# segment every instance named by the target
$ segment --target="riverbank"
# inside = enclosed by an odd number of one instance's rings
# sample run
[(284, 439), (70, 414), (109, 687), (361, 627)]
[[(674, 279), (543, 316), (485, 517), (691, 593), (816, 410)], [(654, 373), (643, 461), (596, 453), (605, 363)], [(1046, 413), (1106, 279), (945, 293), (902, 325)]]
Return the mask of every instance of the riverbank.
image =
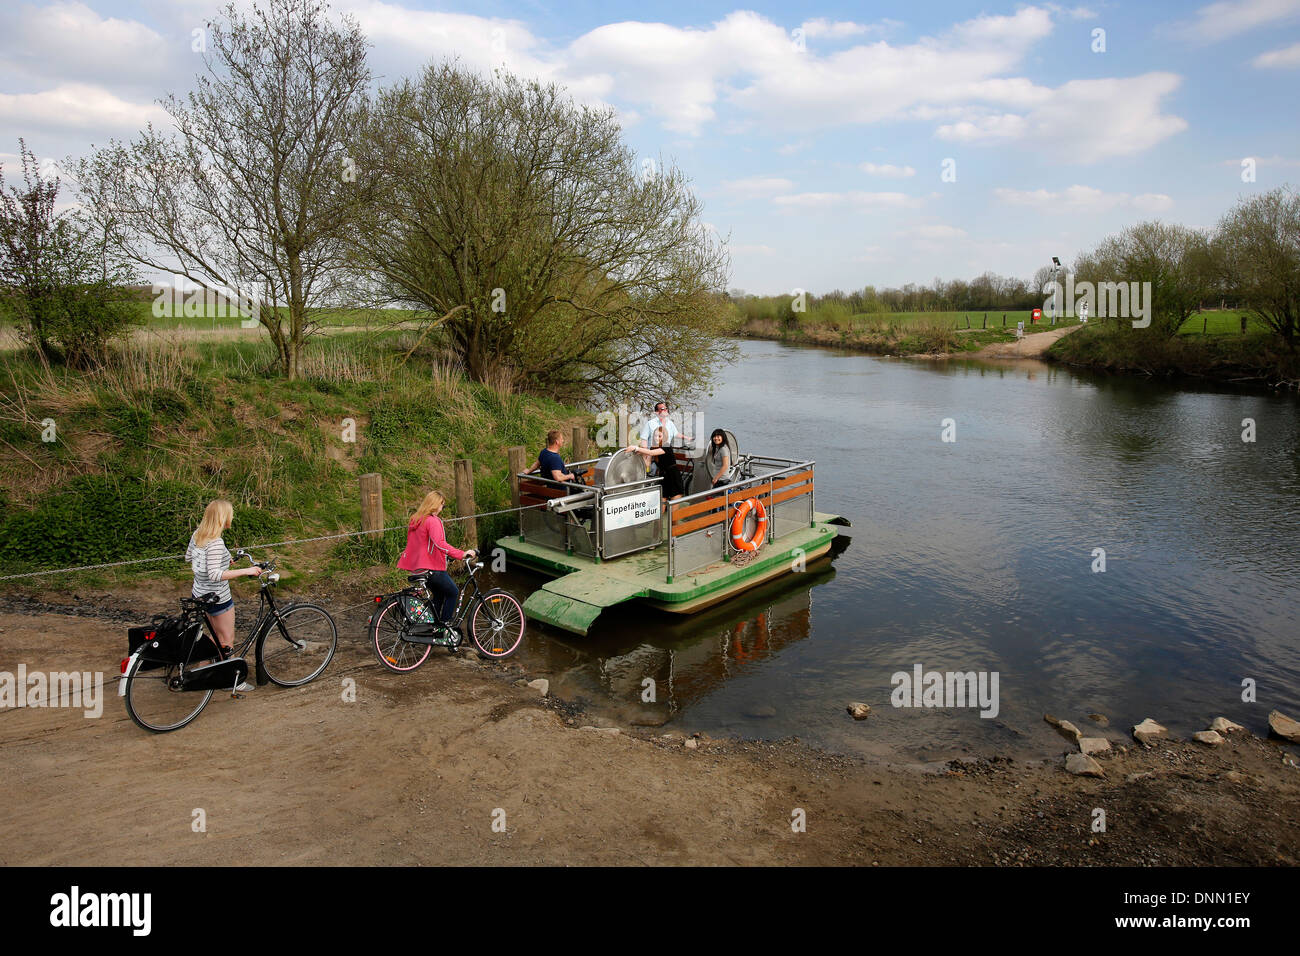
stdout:
[[(138, 559), (181, 552), (206, 502), (221, 495), (234, 503), (234, 524), (225, 541), (232, 547), (350, 533), (362, 527), (358, 475), (382, 474), (385, 525), (399, 527), (430, 488), (442, 489), (454, 514), (453, 460), (472, 461), (476, 513), (510, 507), (506, 446), (540, 447), (548, 430), (588, 424), (591, 415), (544, 398), (517, 393), (508, 382), (471, 384), (427, 343), (409, 364), (402, 357), (417, 341), (412, 332), (339, 332), (308, 351), (301, 380), (290, 382), (268, 371), (273, 355), (264, 337), (227, 338), (188, 330), (126, 345), (109, 368), (93, 373), (44, 368), (22, 351), (0, 352), (0, 448), (0, 575)], [(327, 580), (376, 564), (392, 565), (405, 544), (404, 527), (379, 538), (345, 538), (278, 549), (284, 571)], [(157, 573), (167, 562), (81, 576), (80, 586), (100, 586)], [(513, 516), (481, 519), (477, 531), (485, 541), (507, 531)], [(450, 525), (449, 534), (459, 543), (460, 526)], [(163, 577), (181, 575), (174, 561)]]
[[(1040, 763), (974, 759), (926, 769), (860, 760), (820, 751), (796, 741), (720, 740), (616, 726), (524, 684), (535, 676), (504, 664), (438, 653), (417, 673), (398, 676), (377, 667), (359, 633), (342, 628), (338, 654), (323, 677), (304, 688), (261, 687), (237, 701), (218, 693), (193, 725), (171, 735), (148, 735), (131, 723), (115, 691), (116, 663), (124, 649), (123, 608), (111, 595), (81, 595), (97, 616), (54, 613), (50, 607), (0, 611), (0, 671), (105, 671), (102, 717), (87, 718), (81, 709), (6, 708), (0, 727), (9, 796), (0, 825), (0, 863), (11, 865), (541, 864), (952, 865), (1296, 865), (1294, 834), (1300, 823), (1300, 772), (1286, 747), (1236, 734), (1218, 749), (1169, 739), (1146, 751), (1112, 727), (1116, 749), (1099, 757), (1104, 778), (1074, 777), (1062, 768), (1067, 742)], [(1094, 830), (1098, 807), (1105, 811), (1105, 832)], [(853, 728), (870, 735), (871, 717)], [(841, 709), (825, 719), (852, 721)]]
[(1251, 331), (1243, 335), (1213, 334), (1182, 334), (1169, 338), (1161, 338), (1135, 330), (1103, 324), (1095, 324), (1054, 344), (1042, 355), (1045, 360), (1093, 370), (1176, 379), (1183, 378), (1232, 384), (1261, 385), (1276, 388), (1300, 388), (1300, 354), (1288, 351), (1276, 337), (1267, 332)]
[(887, 321), (843, 327), (810, 324), (780, 325), (774, 321), (754, 320), (742, 326), (737, 333), (740, 337), (839, 349), (878, 356), (943, 358), (960, 356), (1019, 357), (1039, 355), (1062, 334), (1079, 326), (1028, 326), (1024, 339), (1017, 339), (1014, 328), (952, 328), (940, 325), (894, 324)]

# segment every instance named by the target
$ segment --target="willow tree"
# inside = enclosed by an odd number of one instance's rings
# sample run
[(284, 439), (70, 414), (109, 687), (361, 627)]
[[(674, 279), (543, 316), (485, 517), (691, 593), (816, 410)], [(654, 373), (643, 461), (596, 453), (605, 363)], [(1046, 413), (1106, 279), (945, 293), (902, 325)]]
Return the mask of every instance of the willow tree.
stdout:
[(77, 165), (82, 203), (130, 261), (157, 272), (180, 274), (206, 288), (233, 291), (254, 299), (258, 318), (274, 342), (283, 374), (296, 379), (304, 341), (311, 330), (309, 308), (336, 302), (344, 236), (356, 208), (365, 198), (348, 145), (354, 138), (370, 76), (366, 64), (367, 42), (354, 19), (329, 20), (327, 5), (309, 0), (272, 0), (244, 17), (233, 4), (207, 29), (204, 72), (184, 101), (173, 95), (160, 101), (175, 125), (174, 134), (149, 127), (128, 145), (114, 141)]
[(729, 265), (724, 245), (701, 221), (701, 206), (680, 169), (657, 161), (640, 162), (625, 144), (613, 111), (576, 105), (557, 87), (499, 73), (490, 78), (444, 63), (380, 93), (364, 127), (360, 163), (373, 199), (353, 237), (358, 272), (375, 285), (385, 303), (413, 307), (438, 327), (472, 379), (483, 381), (502, 371), (563, 397), (687, 394), (706, 387), (714, 370), (734, 353), (721, 334), (729, 320), (724, 294)]
[[(1129, 282), (1150, 283), (1150, 296), (1144, 306), (1150, 309), (1151, 331), (1162, 338), (1173, 338), (1214, 288), (1209, 243), (1204, 231), (1158, 221), (1147, 221), (1131, 226), (1104, 240), (1092, 252), (1081, 255), (1076, 261), (1076, 279), (1094, 283), (1099, 289), (1103, 283)], [(1111, 317), (1122, 328), (1130, 328), (1129, 315)]]
[(1300, 194), (1289, 185), (1240, 201), (1220, 222), (1215, 240), (1216, 264), (1227, 291), (1245, 300), (1248, 308), (1294, 351), (1300, 334)]

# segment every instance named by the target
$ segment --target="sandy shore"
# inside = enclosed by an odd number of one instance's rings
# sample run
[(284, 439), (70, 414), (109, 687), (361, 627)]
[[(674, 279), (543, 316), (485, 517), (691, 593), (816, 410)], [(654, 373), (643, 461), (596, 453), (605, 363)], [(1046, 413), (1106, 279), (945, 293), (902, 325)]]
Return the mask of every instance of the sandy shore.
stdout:
[(1067, 334), (1083, 327), (1081, 324), (1042, 331), (1027, 332), (1024, 337), (1012, 342), (990, 344), (977, 352), (971, 354), (971, 357), (986, 358), (1030, 358), (1041, 357), (1051, 345)]
[[(239, 701), (218, 693), (193, 725), (172, 734), (149, 735), (132, 724), (116, 691), (117, 664), (124, 653), (124, 624), (101, 609), (99, 618), (56, 613), (0, 613), (0, 671), (103, 671), (105, 676), (102, 716), (91, 719), (72, 707), (0, 709), (7, 798), (0, 819), (0, 864), (472, 864), (1114, 864), (1296, 864), (1300, 812), (1300, 773), (1285, 746), (1243, 736), (1216, 750), (1177, 741), (1102, 757), (1105, 779), (1070, 776), (1061, 767), (1068, 743), (1039, 763), (976, 760), (931, 773), (819, 752), (800, 743), (699, 739), (608, 726), (519, 683), (527, 676), (464, 652), (454, 657), (439, 650), (418, 672), (400, 677), (380, 669), (358, 633), (342, 633), (337, 656), (322, 679), (303, 688), (260, 687)], [(1093, 832), (1096, 808), (1106, 810), (1107, 832)]]

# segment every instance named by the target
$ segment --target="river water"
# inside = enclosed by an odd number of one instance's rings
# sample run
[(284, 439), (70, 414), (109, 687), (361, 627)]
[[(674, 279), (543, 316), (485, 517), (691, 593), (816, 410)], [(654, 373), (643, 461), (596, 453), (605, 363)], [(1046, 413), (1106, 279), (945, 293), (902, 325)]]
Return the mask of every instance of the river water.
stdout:
[[(817, 508), (852, 520), (851, 537), (833, 557), (697, 616), (679, 617), (635, 607), (608, 611), (585, 639), (544, 628), (530, 629), (519, 663), (550, 678), (552, 692), (625, 720), (677, 730), (772, 739), (791, 736), (836, 751), (927, 763), (965, 755), (1051, 756), (1065, 744), (1041, 719), (1046, 711), (1093, 732), (1092, 712), (1107, 716), (1112, 739), (1149, 715), (1184, 737), (1222, 714), (1263, 735), (1271, 708), (1300, 718), (1300, 407), (1295, 398), (1178, 387), (1135, 378), (1101, 377), (1032, 362), (996, 365), (972, 360), (903, 360), (747, 341), (741, 361), (702, 408), (706, 429), (729, 427), (743, 451), (816, 459)], [(997, 673), (997, 715), (984, 717), (976, 707), (893, 707), (894, 674), (922, 671)], [(508, 585), (525, 594), (545, 579), (512, 572)], [(870, 719), (856, 723), (844, 709), (853, 700), (871, 705)], [(1243, 441), (1243, 419), (1254, 419), (1255, 441)]]

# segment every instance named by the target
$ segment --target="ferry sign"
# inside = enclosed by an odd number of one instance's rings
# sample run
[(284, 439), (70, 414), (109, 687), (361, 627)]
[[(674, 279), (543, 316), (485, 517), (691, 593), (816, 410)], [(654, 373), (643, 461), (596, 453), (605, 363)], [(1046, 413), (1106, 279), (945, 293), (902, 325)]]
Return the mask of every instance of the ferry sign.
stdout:
[(654, 522), (660, 520), (662, 493), (657, 487), (641, 493), (604, 499), (603, 504), (603, 530), (608, 531)]

